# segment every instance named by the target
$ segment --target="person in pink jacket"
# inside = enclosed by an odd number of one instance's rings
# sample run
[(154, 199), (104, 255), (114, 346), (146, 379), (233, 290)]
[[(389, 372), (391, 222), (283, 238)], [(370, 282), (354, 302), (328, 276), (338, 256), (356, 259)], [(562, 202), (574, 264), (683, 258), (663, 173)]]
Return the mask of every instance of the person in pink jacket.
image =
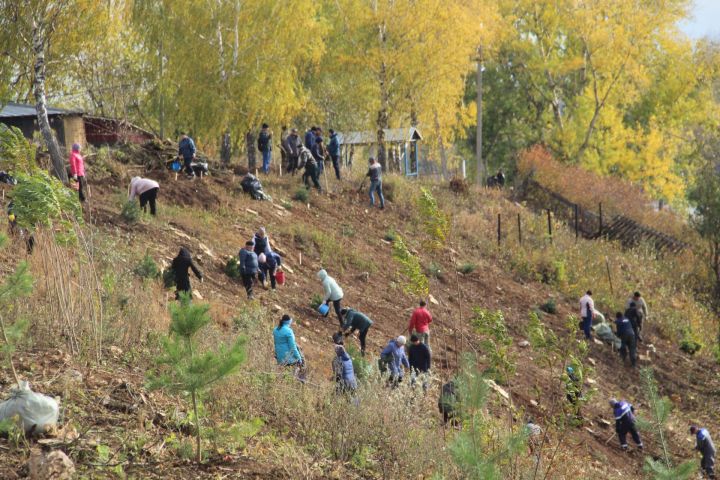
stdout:
[(159, 183), (153, 180), (136, 176), (131, 179), (129, 190), (129, 201), (133, 201), (137, 195), (139, 197), (140, 205), (144, 213), (146, 210), (146, 206), (149, 202), (151, 215), (156, 216), (156, 201), (159, 190)]
[(79, 202), (84, 202), (86, 198), (85, 193), (86, 188), (84, 159), (80, 152), (80, 145), (76, 143), (72, 145), (72, 150), (69, 158), (70, 168), (70, 172), (73, 179), (78, 182)]

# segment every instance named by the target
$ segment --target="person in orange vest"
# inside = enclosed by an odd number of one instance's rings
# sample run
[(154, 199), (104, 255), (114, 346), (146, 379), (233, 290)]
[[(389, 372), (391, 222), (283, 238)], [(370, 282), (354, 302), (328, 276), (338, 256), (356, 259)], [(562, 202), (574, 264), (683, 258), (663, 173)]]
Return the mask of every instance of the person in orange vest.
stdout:
[(426, 307), (426, 301), (421, 300), (418, 307), (413, 312), (408, 327), (409, 336), (415, 334), (421, 339), (423, 343), (429, 347), (430, 332), (429, 327), (433, 320), (432, 315)]

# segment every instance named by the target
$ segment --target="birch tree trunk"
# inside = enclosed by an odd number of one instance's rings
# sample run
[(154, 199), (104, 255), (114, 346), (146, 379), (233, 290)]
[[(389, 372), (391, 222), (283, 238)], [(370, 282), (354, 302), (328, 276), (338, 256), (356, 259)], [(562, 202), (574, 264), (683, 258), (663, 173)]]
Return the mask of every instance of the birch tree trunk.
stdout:
[(224, 168), (228, 168), (231, 158), (232, 151), (231, 144), (231, 136), (229, 131), (226, 131), (223, 135), (221, 141), (221, 147), (220, 152), (221, 162)]
[(385, 134), (384, 130), (388, 128), (389, 121), (388, 104), (388, 94), (386, 84), (386, 64), (383, 62), (380, 69), (380, 83), (381, 105), (377, 119), (377, 160), (381, 166), (383, 171), (387, 171), (388, 164), (387, 159), (387, 154), (385, 142)]
[(255, 146), (256, 136), (251, 130), (247, 132), (245, 137), (246, 141), (246, 146), (248, 162), (248, 168), (251, 174), (255, 175), (256, 165), (256, 144)]
[(478, 49), (478, 57), (476, 83), (477, 122), (476, 139), (476, 184), (481, 186), (484, 185), (484, 180), (487, 175), (487, 166), (483, 158), (483, 136), (482, 132), (483, 126), (483, 72), (482, 45)]
[(36, 103), (36, 108), (38, 125), (51, 157), (54, 175), (64, 183), (68, 181), (64, 160), (59, 148), (57, 141), (50, 126), (47, 110), (47, 105), (45, 89), (45, 74), (46, 70), (45, 57), (45, 49), (47, 42), (46, 36), (47, 32), (44, 21), (34, 21), (32, 36), (34, 59), (34, 68), (33, 91)]

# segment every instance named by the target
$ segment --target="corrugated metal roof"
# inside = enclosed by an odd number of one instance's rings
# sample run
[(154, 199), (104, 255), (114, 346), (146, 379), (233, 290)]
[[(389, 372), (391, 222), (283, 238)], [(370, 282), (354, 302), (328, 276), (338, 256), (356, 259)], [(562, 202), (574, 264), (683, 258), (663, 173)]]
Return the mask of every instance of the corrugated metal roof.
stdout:
[[(388, 129), (384, 129), (385, 141), (389, 143), (395, 143), (412, 142), (422, 140), (422, 136), (417, 128), (413, 127), (408, 128)], [(367, 131), (363, 132), (350, 132), (346, 134), (341, 134), (341, 143), (347, 145), (369, 145), (377, 143), (377, 132), (373, 131)]]
[[(37, 116), (35, 105), (14, 103), (15, 102), (8, 102), (0, 112), (0, 118), (21, 117)], [(72, 110), (49, 107), (47, 108), (49, 116), (58, 115), (80, 114), (84, 113), (80, 110)]]

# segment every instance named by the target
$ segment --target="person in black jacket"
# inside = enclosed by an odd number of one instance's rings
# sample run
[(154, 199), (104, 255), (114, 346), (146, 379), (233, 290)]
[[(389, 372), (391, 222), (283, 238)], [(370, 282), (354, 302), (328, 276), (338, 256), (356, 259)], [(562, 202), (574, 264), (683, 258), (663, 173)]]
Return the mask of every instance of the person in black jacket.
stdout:
[(617, 330), (617, 335), (621, 340), (621, 346), (619, 352), (624, 364), (628, 352), (629, 350), (631, 365), (635, 368), (637, 359), (637, 344), (633, 326), (630, 320), (620, 312), (617, 312), (615, 321)]
[(413, 334), (410, 339), (411, 343), (408, 350), (408, 359), (410, 366), (412, 377), (411, 384), (414, 384), (416, 378), (421, 377), (423, 391), (427, 391), (428, 382), (427, 377), (431, 367), (431, 351), (425, 343), (422, 343), (417, 335)]
[(630, 321), (635, 336), (638, 342), (642, 342), (642, 337), (641, 339), (640, 332), (643, 318), (642, 317), (643, 314), (641, 309), (639, 309), (636, 303), (633, 301), (630, 302), (628, 307), (625, 311), (625, 317)]
[(446, 425), (451, 421), (451, 425), (456, 427), (460, 425), (460, 420), (456, 414), (458, 410), (458, 394), (454, 380), (451, 380), (442, 386), (440, 396), (438, 400), (438, 408), (443, 417), (443, 424)]
[(186, 293), (190, 296), (192, 291), (189, 276), (189, 269), (191, 269), (197, 278), (202, 282), (203, 280), (203, 274), (197, 267), (192, 258), (190, 251), (185, 247), (181, 247), (179, 254), (172, 260), (172, 268), (175, 276), (176, 290), (176, 299), (179, 299), (181, 293)]

